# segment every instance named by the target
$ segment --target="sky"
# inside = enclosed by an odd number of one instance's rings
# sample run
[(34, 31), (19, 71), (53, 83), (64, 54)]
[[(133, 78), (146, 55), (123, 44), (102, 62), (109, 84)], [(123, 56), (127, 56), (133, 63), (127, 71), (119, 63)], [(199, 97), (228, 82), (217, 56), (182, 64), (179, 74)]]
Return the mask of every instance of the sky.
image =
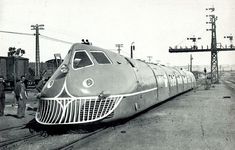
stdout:
[[(235, 0), (137, 0), (16, 0), (0, 0), (0, 31), (8, 31), (34, 34), (35, 30), (31, 30), (31, 25), (40, 24), (44, 24), (44, 30), (40, 30), (40, 34), (73, 43), (81, 42), (81, 39), (88, 39), (96, 46), (117, 52), (117, 48), (114, 44), (123, 44), (121, 54), (130, 57), (130, 46), (133, 41), (135, 46), (134, 58), (147, 60), (147, 56), (152, 56), (152, 62), (158, 62), (172, 66), (183, 65), (189, 65), (190, 53), (169, 53), (169, 46), (191, 46), (193, 42), (186, 39), (194, 36), (202, 39), (197, 41), (197, 45), (210, 45), (211, 39), (211, 33), (205, 30), (211, 26), (205, 23), (210, 20), (205, 16), (211, 13), (205, 9), (214, 6), (215, 10), (214, 14), (218, 16), (217, 24), (217, 43), (230, 44), (229, 40), (223, 37), (231, 34), (235, 36)], [(25, 57), (29, 58), (31, 62), (35, 61), (35, 36), (31, 35), (23, 35), (4, 33), (0, 32), (0, 56), (6, 56), (9, 47), (23, 48), (26, 52)], [(45, 61), (53, 58), (55, 53), (60, 53), (64, 58), (72, 44), (58, 42), (40, 37), (40, 60)], [(193, 53), (193, 65), (210, 65), (210, 52), (204, 53)], [(235, 64), (235, 51), (230, 52), (218, 52), (218, 64)]]

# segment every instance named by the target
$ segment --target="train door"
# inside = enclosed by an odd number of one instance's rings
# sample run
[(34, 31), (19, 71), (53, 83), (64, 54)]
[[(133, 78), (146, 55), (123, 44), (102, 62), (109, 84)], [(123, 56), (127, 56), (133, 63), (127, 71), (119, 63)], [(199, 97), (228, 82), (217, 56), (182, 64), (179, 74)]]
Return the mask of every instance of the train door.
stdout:
[(187, 77), (189, 82), (190, 90), (193, 86), (193, 83), (192, 78), (190, 73), (187, 73)]
[(144, 62), (143, 62), (136, 60), (129, 60), (126, 58), (128, 62), (133, 64), (134, 66), (133, 68), (135, 73), (137, 84), (137, 90), (139, 94), (137, 95), (136, 95), (139, 100), (135, 103), (135, 107), (138, 106), (136, 109), (139, 109), (149, 107), (155, 104), (156, 104), (157, 96), (156, 80), (153, 72), (150, 66)]
[(196, 87), (196, 80), (193, 74), (191, 74), (193, 84), (193, 88)]
[(171, 71), (169, 75), (168, 73), (168, 75), (170, 86), (170, 96), (175, 96), (177, 93), (176, 79), (174, 73), (172, 72)]
[[(144, 96), (148, 96), (145, 94), (151, 94), (147, 97), (151, 97), (151, 99), (157, 99), (157, 88), (156, 79), (154, 73), (152, 69), (152, 66), (149, 66), (151, 65), (144, 62), (137, 60), (131, 60), (134, 62), (135, 68), (134, 68), (137, 79), (138, 87), (138, 91), (142, 91), (143, 93), (142, 95)], [(144, 91), (149, 90), (153, 92), (144, 92)]]
[(153, 89), (151, 88), (156, 88), (156, 82), (155, 78), (154, 73), (152, 70), (152, 69), (149, 65), (144, 62), (138, 61), (136, 61), (134, 62), (135, 66), (135, 71), (139, 85), (142, 91), (144, 90)]
[(183, 80), (182, 76), (180, 72), (181, 71), (175, 68), (176, 73), (175, 71), (175, 73), (177, 82), (177, 86), (178, 88), (177, 93), (182, 93), (183, 91)]
[(157, 66), (154, 70), (154, 71), (156, 75), (158, 86), (158, 101), (162, 101), (167, 99), (168, 97), (169, 99), (169, 92), (170, 94), (169, 88), (169, 84), (167, 75), (163, 68), (159, 66)]
[(176, 77), (174, 73), (174, 70), (171, 68), (164, 67), (164, 69), (167, 75), (169, 84), (169, 93), (170, 97), (176, 95), (177, 93), (177, 84)]
[(137, 91), (141, 91), (143, 84), (143, 79), (141, 75), (139, 73), (139, 69), (135, 66), (137, 65), (133, 63), (135, 62), (133, 62), (129, 59), (125, 57), (125, 58), (127, 61), (131, 66), (132, 67), (136, 77), (137, 87)]
[(180, 70), (176, 69), (178, 72), (178, 76), (177, 76), (179, 91), (177, 92), (182, 93), (184, 90), (184, 82), (183, 78), (182, 73)]
[(158, 102), (159, 93), (158, 89), (158, 85), (157, 72), (156, 74), (157, 70), (156, 72), (157, 68), (156, 69), (157, 65), (151, 64), (147, 64), (151, 70), (154, 76), (155, 82), (155, 83), (154, 87), (157, 88), (156, 93), (156, 99)]
[(177, 95), (179, 91), (179, 90), (177, 76), (178, 74), (177, 73), (174, 69), (173, 71), (173, 78), (175, 81), (174, 80), (175, 91)]
[(185, 71), (183, 75), (184, 85), (184, 91), (185, 91), (189, 89), (188, 84), (188, 82)]

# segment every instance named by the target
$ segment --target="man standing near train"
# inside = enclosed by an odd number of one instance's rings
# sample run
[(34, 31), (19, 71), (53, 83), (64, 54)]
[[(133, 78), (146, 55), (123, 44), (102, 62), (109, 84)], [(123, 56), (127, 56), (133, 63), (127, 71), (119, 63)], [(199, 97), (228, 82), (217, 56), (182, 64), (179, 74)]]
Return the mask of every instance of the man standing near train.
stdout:
[(0, 76), (0, 116), (3, 116), (4, 115), (5, 101), (5, 93), (4, 88), (5, 90), (5, 84), (3, 76)]
[(24, 81), (25, 83), (25, 76), (21, 76), (21, 80), (18, 82), (16, 84), (15, 91), (14, 89), (16, 99), (18, 103), (17, 117), (20, 118), (21, 118), (25, 117), (25, 113), (26, 105), (27, 94), (25, 85)]

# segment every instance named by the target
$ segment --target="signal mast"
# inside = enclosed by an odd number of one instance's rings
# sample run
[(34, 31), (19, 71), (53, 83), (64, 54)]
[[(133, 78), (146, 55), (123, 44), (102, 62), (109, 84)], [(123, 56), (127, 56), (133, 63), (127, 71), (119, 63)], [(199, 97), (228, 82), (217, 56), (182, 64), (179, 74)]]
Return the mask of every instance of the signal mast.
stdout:
[[(211, 28), (210, 29), (206, 29), (207, 31), (211, 31), (211, 46), (209, 49), (208, 45), (205, 49), (202, 45), (199, 49), (196, 45), (196, 40), (199, 40), (196, 38), (189, 38), (190, 41), (191, 39), (194, 43), (194, 45), (189, 48), (187, 47), (183, 48), (175, 46), (175, 48), (169, 47), (169, 51), (170, 53), (189, 52), (211, 52), (211, 83), (219, 83), (219, 79), (218, 62), (218, 57), (217, 55), (218, 51), (234, 51), (235, 49), (235, 48), (232, 43), (228, 48), (225, 44), (225, 48), (223, 48), (221, 44), (219, 47), (217, 46), (216, 29), (216, 22), (218, 19), (218, 17), (213, 14), (210, 14), (205, 16), (209, 17), (209, 22), (207, 22), (207, 24), (211, 24)], [(215, 8), (213, 7), (211, 8), (207, 8), (208, 11), (213, 12), (215, 11)], [(231, 43), (233, 39), (233, 37), (231, 36), (226, 36), (223, 38), (229, 38), (230, 40)]]

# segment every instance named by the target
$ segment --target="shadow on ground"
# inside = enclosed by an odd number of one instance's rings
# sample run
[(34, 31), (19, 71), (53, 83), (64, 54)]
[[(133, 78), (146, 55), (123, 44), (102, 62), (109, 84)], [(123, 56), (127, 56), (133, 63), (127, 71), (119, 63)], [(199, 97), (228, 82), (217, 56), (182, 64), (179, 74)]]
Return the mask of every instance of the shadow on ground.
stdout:
[(104, 128), (104, 126), (103, 124), (99, 124), (81, 125), (76, 125), (78, 124), (72, 125), (44, 125), (40, 124), (34, 119), (31, 120), (31, 121), (26, 124), (25, 128), (28, 128), (31, 133), (39, 133), (43, 136), (54, 135), (59, 135), (71, 133), (78, 134), (85, 134), (91, 132), (93, 132), (99, 129)]

